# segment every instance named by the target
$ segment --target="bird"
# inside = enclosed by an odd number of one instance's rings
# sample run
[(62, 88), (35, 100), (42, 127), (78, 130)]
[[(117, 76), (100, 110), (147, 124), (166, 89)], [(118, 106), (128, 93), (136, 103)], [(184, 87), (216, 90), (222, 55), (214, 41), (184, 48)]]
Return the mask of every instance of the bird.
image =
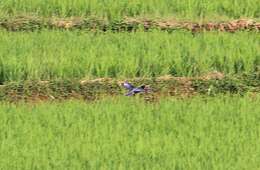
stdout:
[(141, 85), (140, 87), (136, 87), (131, 84), (127, 82), (125, 82), (121, 84), (128, 90), (128, 93), (124, 95), (127, 96), (132, 96), (138, 93), (147, 92), (148, 92), (149, 89), (148, 89), (146, 85)]

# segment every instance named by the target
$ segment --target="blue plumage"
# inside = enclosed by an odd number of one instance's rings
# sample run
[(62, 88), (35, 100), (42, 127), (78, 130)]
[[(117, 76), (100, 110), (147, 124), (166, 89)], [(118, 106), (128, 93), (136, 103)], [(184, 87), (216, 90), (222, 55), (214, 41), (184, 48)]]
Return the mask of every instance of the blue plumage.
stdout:
[(131, 84), (127, 82), (124, 82), (123, 85), (126, 89), (131, 90), (133, 90), (135, 87)]
[(136, 87), (131, 84), (127, 82), (124, 82), (123, 85), (128, 91), (128, 93), (124, 95), (129, 96), (131, 96), (137, 94), (137, 93), (146, 92), (147, 90), (145, 85), (139, 86), (141, 87)]

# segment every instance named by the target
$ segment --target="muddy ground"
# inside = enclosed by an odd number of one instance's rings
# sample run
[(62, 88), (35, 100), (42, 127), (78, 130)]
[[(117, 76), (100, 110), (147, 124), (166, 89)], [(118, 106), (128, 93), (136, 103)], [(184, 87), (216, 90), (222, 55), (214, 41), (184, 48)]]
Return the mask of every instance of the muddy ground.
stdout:
[(173, 96), (181, 98), (191, 97), (195, 95), (201, 95), (214, 96), (220, 94), (234, 94), (243, 95), (248, 92), (255, 94), (260, 93), (260, 74), (257, 73), (232, 76), (225, 76), (224, 74), (217, 72), (213, 72), (200, 77), (179, 77), (165, 76), (154, 78), (138, 78), (122, 80), (107, 78), (102, 78), (90, 80), (63, 80), (41, 81), (8, 82), (0, 87), (0, 100), (3, 101), (15, 102), (22, 101), (32, 101), (30, 102), (75, 99), (79, 99), (89, 101), (97, 100), (105, 96), (123, 96), (127, 91), (121, 86), (122, 82), (127, 81), (137, 86), (144, 84), (148, 86), (152, 89), (151, 92), (138, 95), (149, 101), (155, 101), (167, 96)]
[(0, 27), (1, 27), (9, 31), (31, 31), (45, 29), (74, 29), (96, 31), (134, 31), (138, 29), (148, 30), (152, 29), (156, 29), (168, 31), (181, 30), (186, 30), (194, 32), (209, 31), (221, 31), (232, 32), (244, 30), (251, 31), (260, 31), (260, 22), (252, 19), (242, 19), (229, 21), (211, 22), (207, 22), (199, 23), (188, 21), (179, 21), (172, 19), (157, 19), (135, 18), (126, 18), (119, 20), (109, 21), (104, 19), (94, 18), (83, 18), (79, 17), (61, 18), (52, 17), (50, 18), (46, 18), (31, 16), (15, 16), (17, 17), (0, 18)]

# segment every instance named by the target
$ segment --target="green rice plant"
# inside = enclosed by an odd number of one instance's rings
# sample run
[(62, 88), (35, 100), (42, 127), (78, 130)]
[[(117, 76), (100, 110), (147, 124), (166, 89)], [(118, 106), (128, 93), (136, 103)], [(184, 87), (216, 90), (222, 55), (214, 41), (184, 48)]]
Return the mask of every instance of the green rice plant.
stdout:
[(111, 98), (92, 103), (87, 103), (76, 101), (69, 101), (61, 103), (45, 103), (33, 105), (27, 104), (15, 104), (1, 103), (0, 112), (0, 157), (0, 169), (119, 169), (186, 169), (190, 170), (203, 169), (258, 169), (260, 153), (259, 137), (260, 129), (259, 120), (260, 104), (260, 95), (253, 99), (248, 96), (240, 98), (236, 97), (220, 96), (213, 98), (196, 97), (192, 99), (183, 100), (169, 99), (163, 99), (159, 103), (148, 104), (137, 98)]
[(0, 10), (3, 15), (14, 15), (28, 13), (34, 13), (38, 15), (53, 16), (57, 15), (62, 16), (94, 16), (105, 17), (111, 19), (117, 19), (126, 16), (143, 16), (166, 17), (170, 16), (193, 19), (193, 18), (200, 19), (207, 17), (214, 18), (224, 17), (225, 18), (254, 17), (256, 18), (260, 16), (260, 11), (259, 0), (220, 0), (216, 1), (208, 0), (148, 0), (144, 1), (140, 0), (86, 0), (73, 0), (75, 1), (67, 0), (6, 0), (4, 1), (0, 1)]
[(226, 74), (237, 74), (255, 72), (259, 66), (260, 46), (260, 34), (252, 32), (222, 33), (218, 32), (200, 33), (194, 36), (188, 32), (174, 32), (170, 33), (153, 30), (149, 32), (115, 33), (110, 32), (102, 33), (88, 33), (73, 31), (44, 31), (28, 33), (0, 31), (0, 52), (1, 82), (27, 80), (45, 80), (54, 79), (108, 77), (150, 77), (171, 74), (177, 76), (192, 76), (204, 74), (215, 70), (223, 72)]

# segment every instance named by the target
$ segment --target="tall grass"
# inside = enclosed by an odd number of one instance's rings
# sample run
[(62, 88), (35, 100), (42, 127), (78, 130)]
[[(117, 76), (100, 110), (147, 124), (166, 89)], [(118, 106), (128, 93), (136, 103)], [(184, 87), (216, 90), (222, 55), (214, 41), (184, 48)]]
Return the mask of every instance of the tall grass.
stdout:
[(95, 77), (135, 77), (144, 76), (148, 77), (169, 74), (177, 76), (191, 76), (209, 72), (215, 70), (223, 72), (228, 74), (233, 73), (238, 73), (253, 72), (259, 69), (260, 63), (260, 36), (258, 33), (240, 32), (234, 34), (213, 32), (197, 34), (194, 36), (188, 32), (174, 32), (170, 34), (165, 32), (156, 31), (148, 32), (122, 33), (88, 33), (72, 31), (73, 32), (66, 31), (62, 32), (58, 31), (47, 31), (28, 33), (0, 31), (0, 76), (1, 82), (38, 79), (74, 78)]
[(208, 0), (145, 0), (147, 1), (139, 0), (72, 0), (74, 1), (68, 0), (5, 0), (0, 2), (0, 13), (7, 14), (34, 13), (47, 16), (54, 15), (67, 16), (71, 16), (75, 15), (80, 16), (84, 15), (87, 16), (92, 15), (110, 18), (111, 19), (120, 18), (124, 16), (136, 16), (140, 15), (161, 16), (171, 16), (189, 18), (203, 18), (206, 16), (214, 17), (223, 16), (231, 18), (248, 17), (254, 17), (256, 18), (260, 16), (260, 0), (220, 0), (216, 1)]
[(157, 104), (146, 104), (137, 99), (121, 98), (104, 100), (97, 103), (88, 104), (81, 102), (72, 102), (31, 105), (21, 104), (17, 105), (1, 104), (0, 111), (0, 157), (0, 169), (193, 169), (232, 169), (259, 169), (260, 145), (259, 133), (260, 133), (259, 117), (260, 110), (259, 97), (253, 102), (250, 98), (222, 97), (217, 98), (197, 98), (186, 100), (172, 100), (166, 99)]

